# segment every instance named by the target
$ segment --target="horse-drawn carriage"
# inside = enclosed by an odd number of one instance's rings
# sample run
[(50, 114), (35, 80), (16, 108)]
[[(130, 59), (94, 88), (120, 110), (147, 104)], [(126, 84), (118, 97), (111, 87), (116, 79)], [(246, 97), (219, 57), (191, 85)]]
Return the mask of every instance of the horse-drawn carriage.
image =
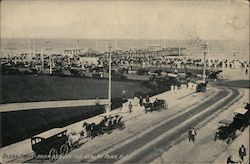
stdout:
[(245, 108), (239, 108), (235, 110), (234, 113), (233, 124), (234, 122), (234, 127), (239, 130), (243, 132), (246, 127), (248, 126), (249, 122), (249, 110)]
[(53, 134), (54, 135), (50, 135), (47, 133), (43, 133), (39, 135), (32, 137), (31, 138), (31, 145), (36, 157), (38, 158), (42, 157), (44, 159), (48, 159), (52, 162), (53, 162), (58, 159), (59, 155), (65, 155), (69, 152), (70, 148), (68, 141), (67, 130), (63, 130), (59, 128), (56, 128), (49, 132)]
[(229, 143), (230, 143), (230, 141), (235, 139), (237, 135), (237, 133), (243, 132), (246, 127), (248, 126), (249, 122), (249, 116), (248, 103), (247, 106), (244, 108), (239, 108), (234, 111), (233, 120), (223, 120), (219, 121), (219, 126), (215, 134), (215, 140), (219, 139), (228, 141), (226, 142)]
[(125, 127), (125, 123), (122, 119), (123, 117), (119, 115), (115, 115), (113, 116), (108, 116), (110, 117), (105, 116), (104, 115), (102, 120), (101, 120), (99, 124), (97, 124), (93, 123), (89, 124), (85, 122), (84, 121), (83, 126), (84, 130), (81, 133), (81, 135), (86, 137), (89, 138), (93, 138), (99, 135), (105, 134), (105, 133), (109, 134), (113, 132), (112, 131), (116, 129), (123, 130)]
[(236, 136), (236, 130), (232, 123), (234, 122), (230, 120), (222, 119), (224, 120), (219, 121), (219, 126), (216, 132), (215, 133), (214, 140), (216, 141), (218, 139), (222, 140), (226, 140), (227, 144), (228, 143), (229, 145), (230, 141), (234, 140), (234, 139)]
[(103, 79), (104, 77), (104, 72), (94, 72), (96, 73), (92, 73), (92, 77), (96, 79)]
[(196, 81), (197, 85), (196, 90), (196, 92), (205, 92), (206, 90), (207, 82), (201, 81)]
[(157, 99), (152, 103), (145, 103), (144, 105), (146, 114), (148, 112), (156, 111), (159, 111), (163, 109), (167, 109), (168, 107), (168, 105), (166, 101), (161, 99)]

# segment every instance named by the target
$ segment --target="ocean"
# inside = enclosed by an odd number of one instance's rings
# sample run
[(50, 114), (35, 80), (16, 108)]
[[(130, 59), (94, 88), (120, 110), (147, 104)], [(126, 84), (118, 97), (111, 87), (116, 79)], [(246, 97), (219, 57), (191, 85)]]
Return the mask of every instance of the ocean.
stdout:
[[(77, 49), (75, 48), (86, 49), (91, 48), (101, 52), (107, 51), (107, 45), (112, 46), (112, 49), (119, 49), (124, 50), (138, 48), (145, 48), (148, 46), (156, 46), (161, 48), (166, 47), (183, 47), (187, 48), (187, 52), (188, 56), (201, 57), (203, 56), (202, 47), (201, 43), (188, 40), (161, 40), (153, 39), (149, 40), (143, 39), (118, 39), (114, 40), (94, 39), (1, 39), (1, 57), (26, 52), (30, 52), (37, 53), (44, 52), (48, 51), (56, 53), (63, 53), (63, 50), (68, 49)], [(240, 59), (249, 60), (249, 41), (218, 40), (208, 40), (209, 48), (209, 53), (208, 58), (217, 58)]]

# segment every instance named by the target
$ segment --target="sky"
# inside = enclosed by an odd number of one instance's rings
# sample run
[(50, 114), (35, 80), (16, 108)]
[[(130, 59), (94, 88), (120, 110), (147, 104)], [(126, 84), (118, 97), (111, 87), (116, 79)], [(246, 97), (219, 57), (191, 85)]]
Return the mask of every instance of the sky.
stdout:
[(50, 0), (52, 1), (40, 0), (20, 0), (16, 1), (12, 0), (1, 0), (1, 38), (65, 38), (98, 39), (189, 39), (193, 37), (198, 37), (202, 39), (224, 40), (249, 40), (249, 4), (247, 0), (203, 1), (191, 1), (156, 1), (101, 1), (82, 1), (78, 0), (64, 1)]

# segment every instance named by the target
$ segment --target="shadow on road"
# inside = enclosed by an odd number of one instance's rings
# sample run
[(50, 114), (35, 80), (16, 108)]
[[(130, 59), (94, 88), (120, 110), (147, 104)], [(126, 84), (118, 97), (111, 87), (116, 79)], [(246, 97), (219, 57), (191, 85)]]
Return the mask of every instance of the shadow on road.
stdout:
[(231, 80), (229, 81), (224, 81), (220, 83), (217, 83), (214, 85), (221, 86), (235, 87), (237, 88), (250, 88), (250, 81), (248, 80)]

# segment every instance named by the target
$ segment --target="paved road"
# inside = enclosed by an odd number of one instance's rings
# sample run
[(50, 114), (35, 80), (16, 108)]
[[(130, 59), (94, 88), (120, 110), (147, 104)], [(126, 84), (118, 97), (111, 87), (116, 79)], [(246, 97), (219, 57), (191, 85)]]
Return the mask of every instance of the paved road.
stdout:
[[(219, 100), (225, 97), (229, 94), (229, 91), (223, 90), (219, 94), (189, 111), (188, 111), (177, 117), (172, 120), (170, 120), (165, 123), (161, 126), (156, 129), (154, 129), (140, 137), (132, 141), (127, 144), (112, 151), (110, 154), (116, 156), (129, 154), (135, 151), (156, 138), (167, 131), (168, 131), (174, 128), (179, 124), (184, 121), (189, 119), (200, 112), (206, 109)], [(213, 114), (216, 111), (221, 109), (228, 103), (234, 100), (235, 97), (239, 94), (237, 90), (231, 88), (232, 92), (233, 92), (231, 96), (226, 99), (223, 103), (221, 103), (216, 107), (209, 110), (205, 113), (199, 117), (193, 120), (188, 124), (187, 124), (178, 130), (178, 131), (171, 134), (164, 138), (160, 141), (156, 143), (152, 146), (125, 162), (127, 163), (148, 162), (149, 162), (153, 160), (161, 154), (157, 152), (153, 152), (154, 148), (160, 149), (159, 148), (163, 149), (168, 148), (168, 144), (172, 141), (178, 138), (181, 134), (186, 133), (187, 129), (191, 126), (194, 126), (200, 122), (209, 115)], [(116, 159), (99, 159), (91, 162), (95, 163), (113, 163), (119, 161)]]
[[(142, 163), (140, 162), (146, 163), (151, 162), (155, 159), (159, 157), (162, 153), (162, 152), (157, 151), (156, 148), (164, 152), (168, 150), (170, 148), (171, 144), (171, 142), (175, 140), (184, 133), (186, 133), (188, 128), (191, 126), (195, 126), (197, 125), (204, 120), (207, 116), (211, 115), (219, 110), (222, 110), (228, 103), (233, 102), (237, 95), (238, 97), (239, 93), (236, 89), (232, 89), (233, 93), (230, 97), (227, 98), (224, 102), (220, 104), (216, 107), (206, 111), (206, 112), (197, 118), (191, 121), (187, 124), (179, 129), (175, 132), (170, 135), (169, 135), (158, 142), (156, 143), (152, 146), (141, 153), (135, 156), (131, 159), (125, 162), (133, 163), (138, 162)], [(217, 101), (222, 98), (222, 96), (226, 94), (228, 92), (224, 91), (217, 97), (215, 97), (209, 100), (211, 101), (209, 102), (213, 103)], [(208, 103), (210, 104), (203, 104), (198, 108), (200, 109), (196, 108), (194, 110), (195, 113), (197, 110), (205, 110), (212, 104)], [(169, 126), (170, 125), (166, 125), (165, 127), (167, 131)], [(184, 121), (184, 119), (179, 120), (182, 121)]]
[[(232, 93), (229, 97), (227, 97), (230, 93), (228, 90), (222, 89), (219, 94), (215, 95), (215, 96), (208, 100), (203, 102), (197, 106), (178, 115), (177, 116), (167, 120), (166, 122), (157, 128), (151, 130), (146, 133), (119, 147), (112, 150), (109, 155), (119, 156), (120, 155), (129, 155), (133, 153), (142, 147), (150, 142), (155, 140), (161, 135), (176, 128), (176, 126), (185, 121), (192, 120), (187, 124), (186, 124), (177, 130), (158, 141), (146, 149), (136, 154), (124, 162), (123, 163), (151, 162), (155, 159), (160, 156), (162, 152), (166, 151), (171, 147), (170, 143), (178, 139), (178, 137), (185, 133), (190, 126), (195, 126), (204, 120), (208, 116), (219, 110), (223, 109), (223, 107), (231, 102), (233, 102), (235, 98), (240, 94), (236, 89), (230, 89)], [(119, 159), (115, 158), (116, 159), (100, 159), (92, 161), (87, 161), (82, 160), (81, 162), (102, 163), (112, 163), (119, 162)], [(211, 108), (210, 106), (216, 103), (223, 98), (225, 100), (219, 103), (215, 106)], [(193, 119), (190, 119), (197, 115), (200, 116)], [(32, 160), (28, 162), (39, 162)], [(105, 150), (105, 147), (102, 149)]]

